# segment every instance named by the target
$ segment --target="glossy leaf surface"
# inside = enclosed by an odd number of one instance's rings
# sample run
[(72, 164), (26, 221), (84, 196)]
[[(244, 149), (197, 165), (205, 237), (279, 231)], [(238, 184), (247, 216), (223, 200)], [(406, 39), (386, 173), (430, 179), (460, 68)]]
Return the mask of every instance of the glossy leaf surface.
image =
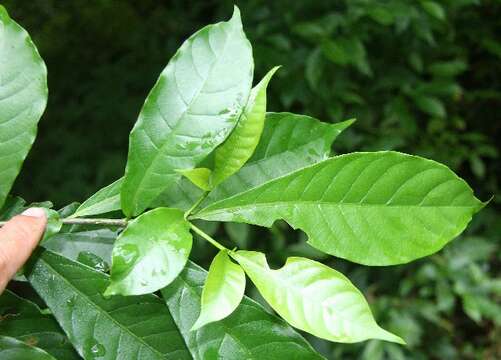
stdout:
[(0, 358), (3, 360), (27, 360), (25, 359), (34, 360), (56, 360), (56, 359), (41, 349), (31, 346), (30, 346), (25, 343), (14, 338), (4, 336), (0, 336)]
[(199, 317), (193, 326), (192, 330), (195, 330), (211, 322), (217, 321), (225, 318), (233, 312), (239, 305), (244, 295), (246, 281), (244, 272), (240, 266), (232, 261), (226, 251), (220, 251), (214, 258), (209, 269), (208, 275), (203, 290), (201, 300), (201, 311)]
[(111, 264), (111, 254), (115, 241), (117, 238), (117, 232), (107, 229), (95, 229), (97, 230), (92, 230), (69, 232), (65, 232), (57, 234), (44, 241), (41, 245), (47, 249), (62, 255), (73, 260), (77, 259), (80, 253), (90, 252), (98, 256), (109, 264)]
[(103, 188), (97, 192), (79, 206), (76, 211), (71, 217), (77, 217), (88, 216), (106, 213), (118, 210), (120, 210), (121, 205), (120, 200), (120, 194), (123, 178), (120, 178), (111, 184)]
[(270, 269), (263, 253), (252, 251), (238, 251), (232, 256), (238, 261), (264, 298), (272, 307), (279, 314), (293, 326), (310, 333), (318, 337), (332, 341), (349, 343), (363, 341), (369, 339), (378, 339), (401, 343), (403, 340), (379, 327), (375, 321), (364, 297), (360, 292), (345, 276), (323, 264), (309, 259), (296, 257), (288, 258), (286, 263), (282, 268), (275, 270)]
[(48, 251), (45, 251), (36, 255), (28, 278), (31, 284), (46, 303), (80, 355), (87, 359), (115, 360), (119, 358), (148, 360), (153, 359), (191, 359), (184, 343), (162, 300), (152, 295), (133, 297), (116, 296), (108, 298), (103, 297), (102, 293), (109, 284), (109, 277), (102, 273)]
[(249, 99), (235, 128), (228, 138), (215, 152), (215, 166), (210, 179), (210, 186), (214, 187), (239, 170), (247, 161), (252, 155), (259, 142), (263, 130), (266, 111), (266, 91), (268, 84), (278, 67), (273, 67), (265, 76), (252, 90), (250, 94)]
[(0, 126), (0, 208), (1, 208), (22, 165), (35, 139), (37, 131), (37, 124), (45, 109), (48, 94), (47, 85), (47, 73), (45, 65), (27, 32), (10, 18), (4, 7), (0, 5)]
[(289, 113), (267, 113), (264, 130), (259, 143), (251, 159), (235, 174), (214, 189), (209, 195), (203, 205), (206, 206), (210, 203), (244, 192), (276, 178), (284, 175), (306, 166), (326, 159), (331, 151), (331, 144), (342, 131), (352, 124), (353, 120), (332, 124), (323, 123), (311, 117)]
[(185, 266), (192, 247), (192, 237), (189, 224), (184, 218), (183, 212), (177, 209), (157, 208), (142, 215), (130, 222), (125, 230), (121, 233), (116, 242), (112, 253), (111, 284), (106, 291), (106, 295), (137, 295), (154, 292), (166, 286), (175, 279)]
[(128, 161), (121, 193), (121, 202), (124, 213), (128, 216), (137, 215), (149, 206), (153, 200), (167, 188), (173, 185), (180, 176), (175, 170), (192, 169), (225, 139), (234, 127), (249, 96), (253, 74), (253, 63), (251, 46), (243, 31), (239, 11), (236, 7), (233, 16), (229, 21), (207, 26), (194, 34), (183, 44), (166, 67), (146, 100), (136, 124), (130, 136)]
[(223, 359), (230, 360), (253, 359), (281, 360), (285, 359), (296, 360), (316, 360), (323, 359), (301, 336), (282, 320), (266, 311), (258, 304), (245, 296), (237, 309), (228, 317), (220, 321), (208, 324), (198, 330), (190, 331), (199, 315), (202, 288), (206, 278), (206, 271), (189, 261), (186, 268), (174, 282), (162, 291), (170, 311), (194, 359), (200, 360), (211, 359)]
[(463, 231), (474, 213), (483, 207), (483, 203), (475, 198), (470, 187), (445, 166), (430, 160), (395, 152), (378, 152), (374, 153), (354, 153), (335, 157), (264, 184), (251, 190), (214, 203), (199, 212), (195, 217), (208, 220), (245, 222), (270, 227), (276, 219), (285, 219), (291, 226), (304, 230), (308, 235), (310, 244), (324, 252), (356, 262), (369, 265), (387, 265), (403, 263), (434, 253)]
[(42, 349), (56, 358), (67, 360), (80, 359), (65, 335), (53, 317), (42, 313), (38, 306), (30, 301), (22, 298), (6, 289), (0, 296), (0, 336), (5, 336), (12, 337), (31, 345)]

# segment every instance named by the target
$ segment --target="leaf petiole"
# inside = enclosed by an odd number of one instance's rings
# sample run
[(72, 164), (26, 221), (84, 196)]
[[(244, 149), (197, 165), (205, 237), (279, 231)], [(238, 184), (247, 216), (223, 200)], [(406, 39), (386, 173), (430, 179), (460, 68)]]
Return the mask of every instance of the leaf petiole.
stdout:
[(202, 230), (196, 226), (194, 224), (190, 223), (190, 226), (192, 230), (210, 243), (214, 246), (220, 250), (229, 250), (217, 241), (207, 234)]

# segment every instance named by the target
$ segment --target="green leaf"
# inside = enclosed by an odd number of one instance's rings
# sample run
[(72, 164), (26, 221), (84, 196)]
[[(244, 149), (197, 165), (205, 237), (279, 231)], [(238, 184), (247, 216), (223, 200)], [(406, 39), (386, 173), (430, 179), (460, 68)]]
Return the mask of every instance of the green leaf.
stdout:
[(142, 215), (130, 222), (125, 230), (119, 235), (112, 253), (111, 284), (106, 291), (106, 295), (137, 295), (151, 293), (165, 287), (175, 279), (185, 266), (192, 247), (192, 239), (189, 223), (184, 219), (184, 215), (181, 210), (165, 208), (157, 208)]
[(193, 168), (195, 169), (179, 170), (177, 171), (185, 176), (189, 180), (195, 185), (201, 189), (205, 191), (210, 191), (209, 180), (211, 174), (211, 170), (207, 168)]
[(37, 305), (28, 300), (22, 298), (7, 290), (5, 290), (0, 297), (0, 336), (8, 336), (40, 348), (58, 359), (80, 359), (66, 337), (53, 317), (48, 315), (42, 314)]
[(9, 16), (4, 7), (0, 5), (0, 59), (0, 174), (0, 208), (2, 207), (14, 181), (20, 171), (22, 164), (30, 149), (35, 139), (37, 131), (37, 124), (44, 111), (48, 96), (46, 67), (35, 46), (26, 31), (13, 20)]
[(154, 200), (151, 204), (151, 208), (164, 207), (168, 207), (180, 209), (184, 211), (190, 209), (195, 202), (203, 195), (204, 191), (195, 185), (189, 180), (184, 177), (179, 179), (177, 183), (167, 189)]
[(45, 207), (45, 211), (47, 219), (47, 223), (43, 237), (41, 241), (45, 241), (60, 231), (63, 224), (59, 214), (57, 211), (50, 209), (46, 209)]
[(424, 10), (430, 14), (432, 16), (439, 20), (444, 20), (446, 16), (445, 10), (444, 9), (441, 4), (438, 3), (434, 1), (422, 1), (421, 4)]
[(109, 264), (111, 263), (111, 254), (118, 232), (107, 229), (98, 229), (94, 230), (78, 231), (66, 233), (66, 232), (57, 234), (44, 241), (42, 244), (43, 247), (73, 260), (77, 260), (80, 253), (88, 252), (93, 253)]
[(28, 278), (31, 284), (46, 303), (80, 355), (87, 359), (96, 359), (111, 360), (119, 358), (149, 360), (171, 359), (176, 360), (191, 358), (173, 320), (162, 301), (154, 295), (134, 297), (115, 296), (107, 299), (101, 295), (110, 282), (108, 276), (85, 266), (64, 258), (49, 251), (44, 251), (35, 255)]
[(331, 144), (342, 131), (352, 124), (355, 120), (350, 120), (333, 124), (326, 124), (308, 116), (285, 113), (266, 113), (265, 127), (259, 144), (250, 160), (237, 173), (215, 188), (204, 203), (206, 207), (210, 203), (249, 190), (269, 181), (314, 163), (327, 159), (331, 151)]
[(206, 276), (206, 271), (189, 261), (186, 268), (170, 286), (162, 290), (162, 294), (166, 301), (169, 309), (194, 359), (221, 359), (230, 360), (253, 359), (279, 360), (288, 359), (315, 360), (324, 359), (303, 338), (282, 320), (264, 310), (262, 306), (247, 297), (244, 298), (238, 308), (228, 317), (220, 321), (208, 324), (200, 329), (191, 331), (193, 325), (199, 316), (202, 289)]
[(200, 312), (200, 295), (206, 272), (190, 262), (185, 271), (168, 287), (162, 290), (168, 305), (153, 295), (130, 297), (117, 296), (106, 298), (100, 295), (109, 284), (109, 276), (45, 250), (35, 255), (28, 278), (35, 289), (47, 304), (77, 350), (86, 359), (114, 360), (118, 358), (147, 360), (168, 359), (178, 360), (191, 359), (218, 359), (239, 360), (243, 358), (264, 358), (272, 360), (288, 358), (305, 359), (322, 359), (300, 335), (278, 318), (266, 312), (260, 305), (246, 298), (231, 316), (219, 322), (209, 324), (196, 331), (189, 331)]
[(215, 166), (210, 179), (211, 188), (215, 187), (240, 169), (252, 155), (258, 144), (263, 131), (266, 111), (266, 91), (270, 80), (279, 67), (274, 67), (265, 76), (252, 90), (247, 104), (235, 128), (228, 138), (215, 152)]
[(234, 14), (229, 21), (207, 26), (194, 34), (183, 44), (166, 67), (146, 100), (136, 124), (130, 136), (129, 154), (121, 196), (122, 209), (127, 216), (137, 215), (147, 208), (156, 197), (175, 183), (180, 176), (175, 170), (193, 169), (226, 138), (236, 124), (249, 95), (252, 83), (253, 71), (252, 48), (243, 31), (239, 11), (235, 6)]
[(212, 261), (206, 281), (203, 290), (201, 300), (201, 311), (197, 320), (191, 330), (196, 330), (209, 323), (223, 319), (230, 315), (239, 305), (244, 295), (245, 287), (245, 274), (241, 267), (233, 262), (228, 255), (227, 251), (220, 251)]
[(76, 211), (71, 217), (79, 217), (88, 216), (106, 213), (118, 210), (121, 208), (120, 198), (120, 194), (123, 178), (120, 178), (111, 184), (103, 188), (97, 192), (79, 206)]
[(276, 219), (285, 219), (292, 227), (303, 229), (307, 234), (311, 245), (324, 252), (366, 265), (388, 265), (404, 263), (436, 252), (465, 229), (473, 214), (485, 205), (475, 198), (470, 187), (445, 166), (430, 160), (396, 152), (375, 152), (371, 153), (354, 153), (335, 157), (256, 187), (243, 193), (237, 193), (227, 198), (211, 203), (192, 217), (206, 220), (243, 222), (270, 227)]
[(369, 339), (378, 339), (400, 343), (404, 343), (403, 340), (378, 326), (362, 293), (342, 274), (318, 262), (306, 258), (290, 257), (282, 268), (275, 270), (270, 269), (263, 253), (251, 251), (239, 251), (231, 255), (238, 261), (264, 298), (278, 314), (293, 326), (329, 341), (349, 343), (363, 341)]
[[(44, 351), (36, 347), (30, 346), (25, 343), (14, 338), (4, 336), (0, 336), (0, 358), (3, 360), (27, 360), (25, 359), (34, 360), (56, 360), (56, 359)], [(0, 16), (2, 10), (0, 7)]]
[(425, 96), (418, 95), (414, 99), (416, 106), (422, 111), (432, 116), (435, 116), (443, 119), (446, 115), (446, 111), (445, 107), (441, 101), (435, 97), (429, 96)]

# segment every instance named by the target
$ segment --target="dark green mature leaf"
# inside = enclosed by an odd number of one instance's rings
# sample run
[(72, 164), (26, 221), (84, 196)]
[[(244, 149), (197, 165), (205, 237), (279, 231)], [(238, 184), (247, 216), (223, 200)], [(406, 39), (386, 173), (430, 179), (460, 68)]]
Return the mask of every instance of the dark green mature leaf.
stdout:
[(1, 208), (12, 185), (20, 170), (21, 166), (35, 139), (37, 130), (37, 124), (45, 108), (48, 94), (47, 85), (47, 73), (45, 65), (27, 32), (10, 18), (4, 7), (0, 5), (0, 134), (0, 208)]
[(111, 253), (116, 239), (118, 235), (117, 232), (107, 229), (96, 229), (98, 230), (93, 230), (59, 233), (42, 242), (42, 246), (47, 249), (62, 255), (73, 260), (77, 259), (80, 253), (90, 252), (98, 256), (107, 263), (111, 264)]
[(56, 359), (44, 351), (36, 347), (30, 346), (23, 342), (11, 337), (0, 336), (0, 358), (3, 360), (27, 360), (25, 359), (34, 360), (56, 360)]
[(236, 7), (233, 16), (229, 21), (207, 26), (194, 34), (184, 43), (166, 67), (146, 100), (138, 120), (131, 134), (127, 167), (121, 193), (121, 202), (124, 213), (128, 216), (137, 215), (147, 208), (155, 198), (177, 181), (180, 176), (175, 170), (193, 168), (221, 143), (224, 141), (235, 125), (247, 101), (252, 83), (253, 71), (252, 48), (243, 31), (239, 11)]
[(223, 250), (218, 253), (214, 258), (210, 266), (209, 271), (202, 294), (201, 301), (201, 311), (199, 316), (191, 330), (196, 330), (209, 323), (223, 319), (232, 313), (239, 305), (244, 295), (246, 282), (244, 272), (242, 268), (231, 260), (227, 251)]
[(174, 282), (162, 291), (170, 311), (194, 359), (215, 359), (238, 360), (244, 359), (289, 360), (316, 360), (323, 359), (304, 339), (282, 320), (275, 316), (268, 313), (258, 304), (245, 296), (239, 307), (228, 317), (220, 321), (208, 324), (198, 330), (189, 331), (199, 316), (201, 294), (206, 275), (206, 271), (194, 264), (189, 262), (186, 268)]
[(252, 90), (247, 104), (235, 128), (228, 138), (215, 152), (215, 165), (209, 182), (211, 189), (239, 170), (247, 161), (251, 157), (259, 142), (264, 126), (266, 110), (266, 91), (270, 80), (279, 67), (273, 67), (264, 77)]
[(253, 155), (243, 168), (212, 191), (205, 202), (205, 206), (209, 203), (228, 197), (240, 192), (244, 192), (269, 181), (294, 171), (298, 169), (318, 162), (327, 159), (331, 151), (331, 144), (340, 133), (354, 122), (353, 120), (332, 124), (323, 123), (311, 117), (289, 113), (266, 113), (265, 127), (260, 141)]
[(67, 338), (53, 317), (41, 313), (37, 305), (25, 299), (19, 297), (7, 289), (0, 297), (0, 335), (15, 338), (28, 344), (42, 349), (56, 358), (68, 360), (75, 359), (80, 359)]
[(130, 222), (127, 227), (119, 236), (115, 244), (112, 255), (111, 283), (106, 291), (106, 295), (139, 295), (154, 292), (166, 286), (176, 278), (185, 266), (192, 247), (192, 236), (190, 232), (190, 225), (186, 220), (182, 211), (177, 209), (157, 208), (142, 215)]
[(378, 339), (401, 343), (405, 343), (399, 337), (379, 327), (373, 318), (370, 308), (361, 292), (342, 274), (321, 263), (309, 259), (296, 257), (288, 258), (286, 263), (282, 268), (275, 270), (270, 269), (263, 253), (252, 251), (238, 251), (232, 255), (240, 264), (265, 299), (273, 308), (279, 314), (292, 325), (318, 337), (337, 342), (353, 343), (370, 339)]
[(98, 191), (78, 207), (76, 211), (71, 217), (77, 217), (88, 216), (106, 213), (119, 210), (121, 206), (120, 199), (120, 195), (123, 178), (121, 178)]
[(167, 189), (154, 200), (151, 205), (152, 208), (161, 207), (168, 207), (180, 209), (186, 212), (203, 194), (205, 192), (195, 185), (188, 179), (183, 177), (184, 178), (179, 179), (177, 183)]
[(109, 284), (109, 276), (46, 250), (36, 255), (28, 276), (29, 281), (46, 303), (80, 355), (87, 359), (115, 360), (119, 358), (148, 360), (153, 359), (191, 359), (182, 338), (179, 334), (173, 320), (161, 299), (151, 295), (132, 297), (115, 296), (110, 298), (103, 297), (102, 293)]
[(485, 205), (475, 198), (470, 187), (445, 166), (430, 160), (395, 152), (376, 152), (372, 153), (354, 153), (335, 157), (256, 187), (244, 193), (228, 194), (228, 198), (210, 203), (207, 207), (195, 214), (194, 218), (209, 220), (245, 222), (270, 227), (276, 219), (285, 219), (291, 226), (304, 230), (308, 235), (310, 244), (324, 252), (356, 262), (369, 265), (389, 265), (403, 263), (434, 253), (463, 231), (473, 215)]

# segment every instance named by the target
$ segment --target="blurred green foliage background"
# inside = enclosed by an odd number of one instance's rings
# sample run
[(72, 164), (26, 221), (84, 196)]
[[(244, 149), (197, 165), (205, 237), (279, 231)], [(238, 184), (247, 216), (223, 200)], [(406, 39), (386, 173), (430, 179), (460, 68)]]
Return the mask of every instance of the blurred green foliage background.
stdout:
[[(284, 65), (269, 87), (269, 110), (298, 112), (333, 122), (355, 117), (359, 120), (335, 143), (335, 152), (391, 149), (425, 156), (447, 164), (471, 184), (479, 198), (486, 200), (494, 196), (489, 206), (476, 216), (466, 233), (435, 255), (408, 265), (382, 268), (370, 268), (323, 256), (304, 244), (303, 235), (290, 229), (286, 224), (278, 223), (270, 231), (241, 225), (212, 225), (208, 231), (241, 247), (264, 249), (278, 266), (291, 254), (305, 255), (323, 261), (347, 274), (363, 290), (382, 325), (402, 336), (408, 343), (407, 347), (375, 341), (352, 345), (333, 344), (315, 339), (309, 339), (327, 358), (383, 359), (501, 359), (501, 208), (500, 191), (501, 92), (501, 0), (446, 0), (442, 1), (296, 0), (249, 0), (236, 2), (242, 12), (245, 30), (253, 45), (256, 65), (256, 78), (261, 78), (273, 65)], [(183, 40), (200, 27), (230, 17), (233, 2), (209, 0), (143, 1), (83, 0), (3, 0), (4, 4), (14, 18), (30, 32), (48, 66), (50, 98), (36, 142), (13, 192), (33, 201), (50, 199), (60, 206), (85, 199), (98, 189), (122, 175), (125, 164), (129, 134), (145, 98), (160, 72)], [(197, 259), (206, 266), (214, 251), (198, 243)]]

